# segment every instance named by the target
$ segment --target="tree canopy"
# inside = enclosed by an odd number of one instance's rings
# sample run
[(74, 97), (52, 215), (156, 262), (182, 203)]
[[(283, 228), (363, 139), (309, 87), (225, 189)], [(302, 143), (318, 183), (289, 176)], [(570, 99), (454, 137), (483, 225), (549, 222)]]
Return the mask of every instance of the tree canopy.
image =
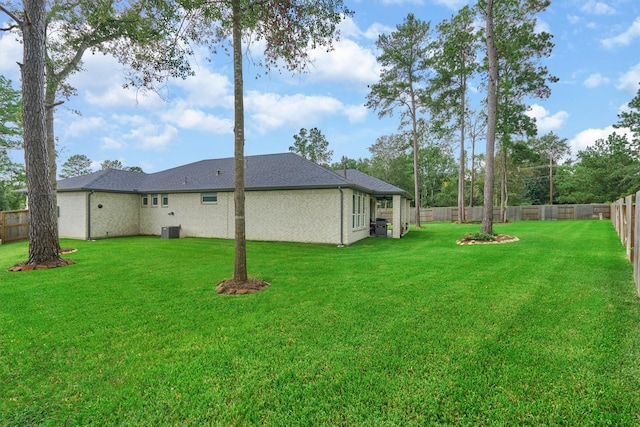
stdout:
[(315, 127), (309, 130), (302, 128), (297, 135), (293, 136), (294, 140), (294, 144), (288, 148), (289, 150), (296, 153), (309, 160), (320, 165), (328, 166), (330, 164), (333, 154), (333, 150), (328, 149), (329, 142), (319, 129)]

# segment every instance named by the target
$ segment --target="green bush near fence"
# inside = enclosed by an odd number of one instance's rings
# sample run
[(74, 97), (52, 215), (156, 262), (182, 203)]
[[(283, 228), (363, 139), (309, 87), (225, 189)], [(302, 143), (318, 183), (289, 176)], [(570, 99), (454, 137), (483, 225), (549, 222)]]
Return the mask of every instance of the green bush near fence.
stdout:
[(216, 295), (216, 283), (232, 274), (233, 241), (202, 239), (119, 238), (92, 242), (63, 240), (62, 247), (77, 247), (76, 265), (50, 270), (10, 273), (5, 269), (27, 257), (26, 242), (0, 246), (0, 425), (399, 425), (638, 425), (640, 421), (640, 304), (633, 285), (631, 267), (610, 222), (601, 221), (523, 222), (495, 226), (496, 232), (520, 237), (519, 243), (458, 246), (455, 239), (478, 230), (478, 225), (430, 224), (399, 239), (367, 239), (349, 247), (266, 242), (248, 242), (249, 273), (272, 283), (263, 293), (241, 296)]

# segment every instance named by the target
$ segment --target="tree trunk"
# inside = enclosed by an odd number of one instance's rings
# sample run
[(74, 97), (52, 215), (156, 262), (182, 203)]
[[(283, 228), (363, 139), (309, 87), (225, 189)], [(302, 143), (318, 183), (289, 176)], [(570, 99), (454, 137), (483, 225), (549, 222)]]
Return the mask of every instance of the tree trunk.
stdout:
[(482, 232), (488, 234), (493, 234), (493, 207), (494, 185), (494, 156), (497, 116), (497, 90), (498, 72), (497, 55), (494, 36), (493, 7), (494, 0), (488, 0), (486, 7), (486, 44), (489, 67), (489, 77), (487, 93), (488, 116), (487, 123), (486, 154), (485, 180), (484, 187), (484, 200), (482, 226)]
[(61, 260), (58, 251), (58, 234), (56, 216), (56, 208), (52, 196), (46, 132), (44, 92), (45, 82), (45, 0), (24, 1), (26, 19), (22, 26), (24, 55), (22, 70), (22, 85), (25, 165), (27, 176), (28, 199), (30, 224), (29, 229), (29, 258), (27, 263), (31, 265), (46, 264)]
[[(57, 153), (55, 147), (54, 120), (54, 115), (55, 109), (54, 105), (57, 88), (47, 81), (46, 85), (44, 102), (45, 104), (45, 121), (47, 145), (48, 163), (49, 167), (52, 198), (53, 207), (57, 210), (57, 166), (56, 162), (57, 158)], [(47, 75), (54, 70), (47, 69)], [(57, 214), (55, 217), (56, 225), (57, 227)], [(58, 240), (57, 243), (59, 249), (60, 249)]]
[(246, 260), (245, 206), (244, 169), (244, 121), (243, 88), (242, 40), (241, 11), (240, 0), (234, 0), (232, 8), (233, 18), (233, 50), (234, 72), (234, 112), (235, 116), (234, 129), (234, 172), (235, 176), (234, 187), (235, 221), (235, 248), (234, 271), (233, 279), (238, 282), (246, 282), (248, 278)]
[(465, 197), (464, 193), (465, 185), (465, 151), (464, 147), (465, 141), (465, 98), (466, 86), (464, 76), (463, 78), (463, 82), (461, 86), (461, 110), (462, 112), (460, 118), (460, 158), (459, 171), (458, 194), (458, 223), (461, 224), (465, 222)]
[(421, 228), (420, 215), (420, 209), (421, 205), (420, 200), (419, 173), (419, 150), (418, 143), (417, 120), (417, 113), (416, 108), (417, 102), (415, 98), (415, 93), (411, 90), (411, 98), (412, 107), (411, 105), (412, 123), (413, 155), (414, 177), (415, 205), (415, 228)]
[(474, 205), (474, 196), (475, 174), (475, 138), (473, 135), (471, 138), (471, 162), (470, 185), (470, 191), (469, 206), (471, 209)]
[(506, 144), (504, 143), (502, 144), (501, 163), (501, 190), (500, 213), (500, 220), (502, 223), (506, 223), (506, 211), (508, 202), (507, 179), (507, 157)]
[(553, 205), (553, 158), (551, 152), (549, 155), (549, 189), (550, 193), (549, 198), (549, 206)]

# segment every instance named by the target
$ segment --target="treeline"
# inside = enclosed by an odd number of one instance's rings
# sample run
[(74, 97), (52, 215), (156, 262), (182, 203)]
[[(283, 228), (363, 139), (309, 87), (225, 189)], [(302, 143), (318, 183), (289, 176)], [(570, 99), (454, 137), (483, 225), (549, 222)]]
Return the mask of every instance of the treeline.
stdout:
[[(505, 155), (501, 146), (496, 153), (494, 204), (500, 205), (503, 170), (508, 178), (507, 197), (509, 206), (529, 205), (609, 203), (640, 190), (640, 90), (613, 126), (620, 130), (603, 139), (595, 140), (594, 144), (576, 153), (572, 158), (567, 140), (551, 132), (542, 136), (516, 140), (507, 146)], [(424, 132), (419, 140), (418, 167), (421, 207), (437, 207), (458, 206), (459, 162), (454, 153), (457, 147), (452, 140), (433, 141)], [(367, 158), (351, 159), (346, 158), (330, 165), (332, 169), (354, 168), (407, 190), (413, 188), (414, 179), (412, 146), (408, 137), (400, 134), (380, 137), (369, 149), (371, 156)], [(472, 154), (468, 148), (465, 152), (464, 198), (467, 207), (483, 205), (485, 173), (485, 154)]]

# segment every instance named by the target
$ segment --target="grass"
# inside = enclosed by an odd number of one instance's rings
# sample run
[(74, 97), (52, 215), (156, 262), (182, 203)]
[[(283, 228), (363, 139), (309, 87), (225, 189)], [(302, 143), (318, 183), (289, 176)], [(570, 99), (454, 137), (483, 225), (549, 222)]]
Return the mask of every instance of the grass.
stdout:
[(77, 264), (59, 269), (9, 273), (5, 269), (27, 258), (26, 242), (0, 246), (0, 425), (346, 425), (637, 425), (640, 421), (640, 305), (632, 279), (632, 270), (611, 224), (605, 221), (548, 221), (496, 225), (495, 232), (519, 236), (520, 242), (501, 245), (456, 246), (455, 240), (478, 229), (477, 225), (429, 224), (399, 240), (370, 238), (346, 248), (288, 243), (248, 242), (249, 273), (273, 284), (263, 293), (241, 296), (217, 296), (215, 285), (232, 274), (233, 241), (202, 239), (163, 240), (156, 237), (122, 238), (90, 242), (62, 240), (62, 246), (79, 248), (70, 256)]

